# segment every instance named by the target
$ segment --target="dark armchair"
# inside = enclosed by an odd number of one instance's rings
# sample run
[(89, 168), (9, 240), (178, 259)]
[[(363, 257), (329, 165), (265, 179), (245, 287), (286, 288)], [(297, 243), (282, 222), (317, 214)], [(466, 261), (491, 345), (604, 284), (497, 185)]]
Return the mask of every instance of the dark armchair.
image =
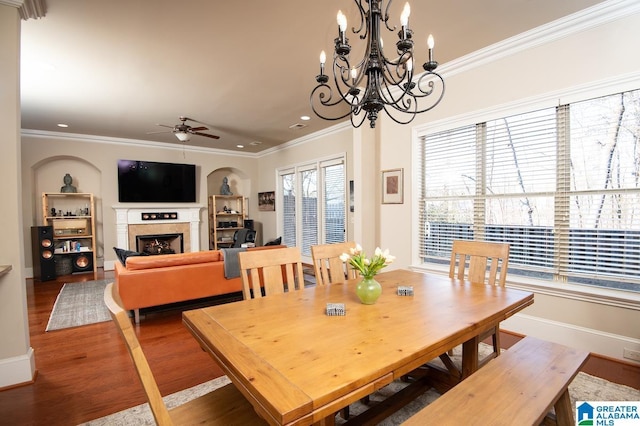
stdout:
[(250, 229), (244, 228), (235, 231), (234, 235), (234, 239), (233, 248), (237, 248), (242, 247), (242, 244), (249, 243), (255, 243), (256, 237), (256, 231)]

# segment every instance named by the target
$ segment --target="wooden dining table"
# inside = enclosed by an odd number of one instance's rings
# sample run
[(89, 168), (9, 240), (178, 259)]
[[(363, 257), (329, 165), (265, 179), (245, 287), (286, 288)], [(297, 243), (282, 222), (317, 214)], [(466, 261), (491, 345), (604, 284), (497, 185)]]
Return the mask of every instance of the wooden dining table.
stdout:
[[(463, 375), (472, 374), (477, 368), (477, 339), (480, 334), (533, 303), (533, 294), (522, 290), (471, 283), (438, 275), (405, 270), (395, 270), (376, 275), (384, 290), (374, 305), (361, 304), (354, 292), (358, 279), (330, 285), (311, 287), (287, 293), (187, 311), (183, 313), (183, 323), (268, 423), (274, 425), (332, 424), (336, 412), (398, 379), (460, 344), (464, 344), (463, 359)], [(327, 303), (344, 303), (345, 316), (328, 316), (326, 312)], [(413, 287), (413, 295), (403, 296), (397, 294), (398, 285)]]

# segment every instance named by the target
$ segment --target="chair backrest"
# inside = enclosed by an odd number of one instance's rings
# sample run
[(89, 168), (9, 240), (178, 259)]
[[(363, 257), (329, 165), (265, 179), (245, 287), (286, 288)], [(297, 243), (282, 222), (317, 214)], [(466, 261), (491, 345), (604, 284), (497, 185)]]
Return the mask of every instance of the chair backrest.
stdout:
[[(509, 244), (478, 241), (454, 240), (451, 255), (449, 276), (452, 278), (465, 279), (475, 283), (487, 283), (491, 285), (505, 286), (509, 254)], [(489, 273), (487, 277), (487, 268), (489, 265)]]
[(247, 251), (238, 253), (241, 277), (242, 278), (244, 299), (257, 298), (262, 297), (261, 287), (263, 288), (266, 296), (300, 289), (304, 287), (304, 280), (300, 250), (296, 247), (275, 248), (277, 249)]
[(316, 282), (317, 285), (324, 285), (336, 282), (342, 282), (346, 279), (352, 279), (357, 277), (357, 271), (348, 263), (343, 262), (339, 257), (344, 253), (351, 254), (349, 250), (356, 247), (355, 242), (344, 242), (342, 243), (337, 243), (311, 246), (311, 250), (314, 267)]
[(111, 314), (113, 320), (123, 337), (148, 400), (152, 412), (157, 424), (161, 426), (174, 424), (164, 403), (156, 382), (149, 365), (140, 345), (131, 322), (122, 304), (121, 300), (113, 283), (111, 283), (106, 286), (104, 293), (104, 301)]

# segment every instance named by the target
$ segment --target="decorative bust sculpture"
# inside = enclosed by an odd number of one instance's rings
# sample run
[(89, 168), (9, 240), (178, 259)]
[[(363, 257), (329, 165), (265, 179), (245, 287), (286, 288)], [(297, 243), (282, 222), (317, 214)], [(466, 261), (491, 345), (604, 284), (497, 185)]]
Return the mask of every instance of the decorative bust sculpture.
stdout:
[(64, 177), (62, 181), (66, 184), (65, 185), (61, 187), (60, 192), (63, 193), (77, 193), (77, 191), (76, 187), (72, 185), (72, 179), (71, 175), (67, 173)]
[(228, 183), (228, 179), (226, 176), (223, 178), (223, 182), (220, 190), (220, 194), (223, 195), (233, 195), (233, 194), (230, 189), (230, 187)]

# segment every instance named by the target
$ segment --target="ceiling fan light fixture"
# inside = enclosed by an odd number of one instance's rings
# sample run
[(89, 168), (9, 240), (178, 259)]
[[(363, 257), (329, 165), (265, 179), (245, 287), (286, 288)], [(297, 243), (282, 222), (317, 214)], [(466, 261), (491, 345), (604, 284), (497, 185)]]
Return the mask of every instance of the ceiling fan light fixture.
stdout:
[(190, 136), (188, 133), (184, 132), (176, 132), (175, 134), (178, 139), (182, 142), (185, 142), (190, 140)]

